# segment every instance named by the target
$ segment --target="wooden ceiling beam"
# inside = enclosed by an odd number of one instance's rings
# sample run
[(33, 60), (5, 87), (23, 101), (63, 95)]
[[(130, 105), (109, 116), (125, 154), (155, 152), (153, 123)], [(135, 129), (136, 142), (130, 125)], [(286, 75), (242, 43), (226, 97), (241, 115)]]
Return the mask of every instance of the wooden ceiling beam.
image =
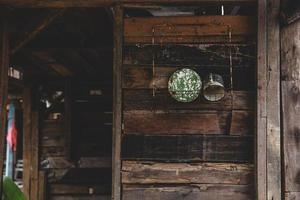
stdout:
[[(13, 54), (15, 53), (31, 41), (38, 35), (46, 29), (51, 25), (53, 21), (64, 14), (66, 10), (67, 9), (58, 9), (54, 11), (51, 11), (49, 15), (48, 15), (39, 23), (36, 26), (32, 31), (26, 34), (22, 40), (18, 41), (14, 47), (12, 49), (11, 53)], [(0, 1), (1, 3), (1, 0)]]
[(19, 7), (36, 7), (43, 8), (41, 7), (55, 8), (78, 7), (93, 7), (108, 6), (112, 6), (118, 3), (131, 4), (169, 4), (178, 3), (183, 4), (181, 3), (188, 4), (252, 4), (257, 2), (257, 0), (183, 0), (128, 0), (54, 0), (56, 1), (50, 0), (0, 0), (0, 6)]

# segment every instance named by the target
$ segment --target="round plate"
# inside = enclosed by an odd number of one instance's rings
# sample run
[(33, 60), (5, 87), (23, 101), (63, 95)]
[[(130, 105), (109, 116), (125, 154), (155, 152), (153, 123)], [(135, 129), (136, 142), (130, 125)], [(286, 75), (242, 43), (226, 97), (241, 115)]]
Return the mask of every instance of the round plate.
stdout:
[(169, 79), (168, 84), (168, 89), (171, 96), (175, 99), (180, 102), (191, 102), (198, 98), (200, 94), (201, 89), (202, 85), (201, 79), (197, 72), (191, 69), (185, 68), (184, 68), (174, 72)]

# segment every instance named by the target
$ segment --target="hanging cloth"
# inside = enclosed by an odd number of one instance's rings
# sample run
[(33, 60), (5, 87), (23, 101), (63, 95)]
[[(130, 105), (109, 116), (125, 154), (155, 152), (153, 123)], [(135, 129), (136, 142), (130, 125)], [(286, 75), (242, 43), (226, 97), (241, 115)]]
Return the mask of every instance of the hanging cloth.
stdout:
[(9, 106), (8, 119), (7, 136), (7, 143), (12, 150), (15, 151), (16, 151), (17, 143), (17, 133), (16, 122), (16, 118), (15, 107), (13, 103), (10, 103)]

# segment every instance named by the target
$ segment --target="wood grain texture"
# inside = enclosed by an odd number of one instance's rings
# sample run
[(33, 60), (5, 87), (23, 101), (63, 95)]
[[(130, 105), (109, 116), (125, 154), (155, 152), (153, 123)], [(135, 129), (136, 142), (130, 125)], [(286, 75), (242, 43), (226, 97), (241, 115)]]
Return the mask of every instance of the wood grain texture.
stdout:
[(177, 136), (173, 135), (167, 136), (156, 136), (134, 135), (127, 135), (123, 137), (122, 146), (122, 160), (162, 161), (175, 162), (195, 162), (199, 161), (216, 162), (253, 162), (253, 137), (222, 136), (214, 135), (193, 135)]
[[(123, 3), (134, 4), (139, 3), (143, 4), (156, 3), (162, 3), (166, 4), (167, 3), (171, 4), (172, 3), (178, 3), (182, 1), (178, 0), (124, 0), (75, 0), (77, 1), (71, 0), (56, 0), (58, 1), (46, 0), (42, 1), (36, 0), (1, 0), (0, 5), (14, 7), (37, 7), (41, 8), (46, 7), (54, 8), (77, 7), (91, 7), (108, 6), (112, 6), (116, 4), (117, 3)], [(185, 3), (208, 4), (206, 3), (220, 5), (220, 3), (225, 4), (254, 4), (258, 1), (256, 0), (221, 0), (223, 1), (217, 0), (186, 0)]]
[(216, 163), (194, 163), (190, 164), (186, 163), (166, 163), (146, 162), (126, 161), (122, 161), (122, 183), (125, 184), (221, 184), (242, 185), (253, 184), (253, 166), (246, 164)]
[(256, 196), (257, 200), (267, 200), (267, 162), (266, 164), (267, 156), (267, 132), (266, 134), (267, 126), (267, 88), (266, 90), (267, 82), (267, 0), (259, 0), (258, 3), (258, 21), (257, 44), (257, 99), (256, 132), (255, 150), (256, 162), (256, 185)]
[(32, 148), (31, 141), (31, 134), (32, 128), (31, 124), (32, 110), (32, 90), (31, 85), (27, 85), (24, 87), (23, 94), (23, 145), (23, 159), (24, 165), (23, 163), (24, 168), (23, 173), (23, 191), (27, 199), (30, 199), (30, 185), (31, 169), (30, 171), (31, 165), (31, 146)]
[(123, 17), (124, 13), (123, 12), (123, 7), (119, 6), (114, 7), (114, 44), (113, 75), (113, 118), (112, 153), (112, 200), (121, 200), (121, 179), (120, 181), (121, 175), (121, 145), (122, 123), (122, 65), (123, 51), (122, 53), (123, 45), (123, 21), (124, 23)]
[(299, 94), (300, 86), (300, 77), (299, 70), (300, 62), (299, 58), (300, 54), (300, 44), (299, 40), (300, 34), (300, 22), (297, 22), (282, 29), (281, 38), (281, 68), (282, 74), (281, 78), (282, 102), (282, 117), (283, 125), (282, 123), (283, 135), (284, 161), (284, 180), (285, 186), (284, 191), (291, 192), (296, 192), (287, 195), (286, 199), (298, 199), (300, 196), (300, 182), (298, 181), (300, 169), (300, 164), (299, 159), (295, 159), (300, 156), (299, 145), (299, 138), (300, 128), (299, 123), (300, 117), (299, 108), (300, 92)]
[(228, 91), (224, 98), (220, 101), (214, 102), (210, 102), (201, 97), (194, 101), (190, 103), (183, 103), (179, 102), (172, 98), (167, 90), (156, 90), (154, 98), (153, 95), (153, 91), (148, 89), (141, 89), (137, 90), (133, 89), (123, 89), (123, 101), (124, 111), (143, 110), (161, 110), (165, 111), (172, 110), (219, 110), (217, 111), (226, 110), (254, 110), (255, 98), (255, 93), (250, 91), (233, 91), (233, 99)]
[(191, 185), (177, 186), (138, 186), (124, 185), (123, 190), (123, 195), (122, 199), (125, 200), (141, 199), (146, 200), (160, 199), (167, 200), (193, 200), (198, 199), (213, 200), (217, 199), (228, 200), (253, 200), (253, 191), (251, 186), (214, 185), (196, 184)]
[(255, 42), (251, 42), (251, 39), (243, 44), (181, 44), (139, 45), (126, 45), (124, 48), (124, 64), (128, 65), (145, 66), (149, 65), (152, 66), (152, 56), (149, 55), (155, 55), (155, 66), (165, 66), (182, 67), (186, 66), (207, 69), (216, 71), (216, 69), (220, 71), (228, 69), (229, 55), (229, 48), (231, 47), (232, 52), (232, 56), (233, 68), (241, 68), (245, 67), (255, 68), (256, 62), (256, 47)]
[(232, 41), (237, 42), (245, 41), (255, 34), (255, 23), (251, 17), (239, 16), (200, 16), (198, 17), (192, 16), (190, 17), (165, 17), (143, 18), (129, 18), (124, 20), (124, 31), (125, 43), (152, 43), (153, 37), (156, 44), (173, 43), (219, 43), (217, 42), (225, 43), (229, 41), (229, 30), (231, 31), (232, 37)]
[[(167, 135), (174, 135), (205, 134), (218, 134), (223, 135), (227, 134), (238, 135), (253, 135), (253, 126), (254, 122), (253, 113), (250, 111), (237, 111), (233, 113), (233, 117), (231, 119), (231, 112), (226, 112), (206, 111), (194, 112), (180, 111), (176, 112), (152, 111), (128, 111), (123, 113), (124, 127), (124, 134)], [(228, 128), (228, 120), (232, 126)]]
[(268, 59), (267, 94), (267, 161), (267, 169), (268, 193), (267, 200), (281, 200), (282, 196), (281, 185), (282, 185), (281, 178), (281, 142), (280, 99), (280, 23), (278, 18), (280, 11), (280, 0), (268, 0), (268, 24), (267, 28), (268, 34), (267, 46), (268, 50), (267, 61)]
[(2, 9), (1, 8), (0, 21), (0, 178), (0, 199), (2, 200), (2, 180), (4, 168), (5, 143), (6, 139), (6, 130), (5, 126), (7, 118), (7, 111), (6, 109), (8, 97), (8, 78), (9, 56), (9, 37), (7, 27), (7, 20), (6, 22), (7, 16), (3, 13), (7, 13)]

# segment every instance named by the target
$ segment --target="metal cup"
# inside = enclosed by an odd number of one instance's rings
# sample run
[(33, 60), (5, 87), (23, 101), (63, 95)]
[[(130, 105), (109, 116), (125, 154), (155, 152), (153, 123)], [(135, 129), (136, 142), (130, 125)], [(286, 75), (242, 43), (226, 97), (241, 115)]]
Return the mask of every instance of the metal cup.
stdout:
[(214, 102), (214, 101), (218, 101), (222, 99), (225, 95), (225, 90), (224, 83), (223, 79), (221, 75), (217, 74), (210, 73), (204, 80), (203, 90), (203, 94), (206, 100)]

